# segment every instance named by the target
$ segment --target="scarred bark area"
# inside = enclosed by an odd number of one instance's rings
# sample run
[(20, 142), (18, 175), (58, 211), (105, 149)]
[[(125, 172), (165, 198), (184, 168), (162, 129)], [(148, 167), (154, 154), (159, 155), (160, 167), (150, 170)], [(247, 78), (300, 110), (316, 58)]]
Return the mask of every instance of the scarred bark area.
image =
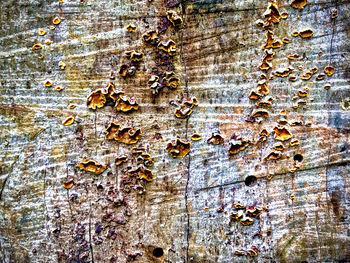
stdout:
[[(5, 0), (0, 2), (0, 143), (0, 262), (226, 262), (350, 262), (349, 196), (350, 128), (349, 99), (350, 1), (309, 1), (303, 9), (294, 9), (287, 0), (275, 2), (280, 14), (289, 14), (269, 25), (257, 26), (259, 18), (265, 24), (271, 17), (269, 1), (202, 0), (198, 1), (160, 0), (147, 1), (127, 0), (84, 0), (44, 1), (40, 0), (14, 1)], [(94, 110), (87, 107), (86, 100), (93, 90), (104, 88), (110, 81), (127, 96), (136, 98), (139, 108), (131, 112), (116, 111), (112, 99), (102, 107)], [(105, 131), (111, 121), (142, 131), (139, 142), (131, 144), (106, 139)], [(141, 165), (131, 148), (143, 145), (153, 161), (153, 181), (141, 180), (129, 174)], [(177, 89), (163, 88), (154, 96), (148, 82), (151, 76), (171, 71), (181, 80)], [(174, 40), (177, 53), (173, 56), (142, 40), (142, 34), (157, 29), (160, 41)], [(167, 144), (176, 138), (191, 142), (190, 152), (182, 158), (172, 158), (179, 152), (166, 152)], [(106, 170), (97, 175), (77, 167), (84, 157), (106, 165)], [(182, 119), (174, 116), (175, 109), (185, 109), (185, 100), (197, 98), (198, 104), (191, 107), (190, 117)], [(249, 99), (250, 93), (265, 84), (273, 100), (268, 108), (268, 97), (263, 95), (257, 100)], [(136, 74), (124, 78), (117, 73), (122, 64), (135, 65)], [(175, 28), (167, 18), (168, 10), (174, 10), (184, 22), (182, 26)], [(275, 46), (281, 39), (282, 47), (265, 50), (268, 30), (273, 33)], [(131, 62), (124, 53), (131, 50), (144, 53), (142, 62)], [(313, 29), (312, 37), (292, 37), (293, 32)], [(114, 159), (124, 154), (128, 156), (127, 162), (117, 166)], [(137, 32), (129, 32), (125, 29), (130, 23), (137, 26)], [(262, 62), (270, 63), (270, 69), (261, 71)], [(69, 117), (75, 117), (71, 125), (61, 124)], [(260, 215), (249, 214), (250, 210), (262, 208)], [(318, 67), (308, 80), (301, 77)], [(326, 66), (334, 67), (334, 74), (327, 75)], [(202, 135), (201, 140), (190, 140), (193, 134)], [(297, 80), (293, 81), (282, 74), (293, 74)], [(42, 44), (42, 49), (33, 49), (33, 44)], [(52, 23), (55, 16), (62, 21), (58, 24)], [(264, 127), (269, 136), (259, 135)], [(273, 20), (279, 15), (272, 8)], [(40, 35), (38, 29), (46, 30), (46, 35)], [(300, 55), (293, 60), (287, 57), (294, 54)], [(234, 208), (244, 204), (246, 209)], [(53, 84), (44, 86), (47, 79)], [(291, 145), (294, 138), (300, 143)], [(273, 59), (263, 59), (269, 54)]]

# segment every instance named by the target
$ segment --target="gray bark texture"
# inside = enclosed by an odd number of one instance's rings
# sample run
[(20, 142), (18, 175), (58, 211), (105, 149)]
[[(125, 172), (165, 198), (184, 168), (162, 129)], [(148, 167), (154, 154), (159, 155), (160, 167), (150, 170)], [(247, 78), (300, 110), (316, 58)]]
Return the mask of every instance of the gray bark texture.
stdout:
[[(0, 7), (0, 263), (48, 262), (140, 262), (197, 263), (262, 262), (350, 262), (350, 111), (350, 1), (309, 0), (302, 9), (303, 1), (224, 0), (1, 0)], [(107, 102), (95, 110), (88, 107), (88, 97), (99, 89), (103, 90), (110, 81), (127, 96), (136, 100), (139, 109), (129, 112), (118, 111), (113, 106), (122, 100), (118, 93), (116, 101), (105, 92)], [(134, 144), (123, 143), (135, 135), (133, 129), (109, 141), (105, 132), (111, 120), (120, 124), (119, 134), (125, 126), (141, 130), (141, 134)], [(163, 47), (143, 41), (143, 34), (154, 29)], [(101, 174), (86, 171), (97, 167), (94, 163), (82, 167), (85, 158), (106, 166)], [(178, 88), (169, 88), (171, 77), (181, 79)], [(125, 51), (143, 52), (143, 58), (139, 61)], [(122, 64), (130, 66), (126, 77), (119, 73)], [(125, 153), (127, 161), (119, 165), (114, 161)], [(175, 52), (165, 44), (171, 39), (176, 44)], [(137, 27), (136, 33), (125, 30), (130, 23)], [(177, 118), (173, 113), (179, 108), (185, 118)], [(135, 153), (135, 147), (144, 148), (142, 156)], [(172, 157), (188, 151), (191, 142), (190, 152), (183, 157)], [(62, 123), (69, 117), (74, 117), (74, 123)], [(177, 149), (176, 138), (185, 143)], [(199, 103), (187, 101), (195, 96)], [(193, 134), (198, 134), (203, 137), (197, 141)], [(153, 74), (159, 81), (150, 80)]]

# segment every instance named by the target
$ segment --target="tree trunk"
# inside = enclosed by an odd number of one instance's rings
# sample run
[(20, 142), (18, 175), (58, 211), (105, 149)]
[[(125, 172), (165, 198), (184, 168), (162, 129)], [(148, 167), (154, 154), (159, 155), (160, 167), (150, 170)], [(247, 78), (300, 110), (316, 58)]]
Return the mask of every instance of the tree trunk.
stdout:
[[(0, 74), (1, 173), (0, 181), (0, 262), (143, 262), (350, 262), (349, 195), (350, 69), (349, 65), (350, 35), (350, 1), (307, 1), (213, 0), (184, 1), (178, 0), (60, 0), (1, 0)], [(156, 34), (143, 34), (156, 29)]]

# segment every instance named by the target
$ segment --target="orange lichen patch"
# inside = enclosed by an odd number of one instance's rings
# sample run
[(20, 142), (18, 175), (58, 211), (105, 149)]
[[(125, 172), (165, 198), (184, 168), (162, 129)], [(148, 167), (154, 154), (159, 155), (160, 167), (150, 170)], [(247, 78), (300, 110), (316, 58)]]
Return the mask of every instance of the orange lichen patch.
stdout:
[(181, 105), (176, 109), (175, 108), (174, 114), (177, 118), (181, 118), (182, 119), (186, 118), (190, 116), (192, 112), (192, 108), (197, 105), (198, 105), (198, 101), (195, 96), (185, 101), (183, 101)]
[(230, 140), (229, 145), (229, 149), (228, 151), (230, 155), (232, 155), (236, 154), (245, 149), (249, 146), (250, 142), (249, 140), (246, 140), (242, 138), (236, 138), (238, 139), (234, 139)]
[(281, 15), (282, 20), (283, 19), (287, 19), (288, 17), (288, 13), (287, 12), (283, 12)]
[(117, 101), (119, 99), (120, 95), (124, 94), (124, 92), (120, 90), (115, 88), (115, 85), (111, 82), (109, 82), (103, 90), (102, 90), (104, 94), (105, 94), (107, 99), (111, 99), (113, 101)]
[(172, 89), (175, 89), (179, 87), (180, 83), (180, 79), (178, 77), (172, 76), (173, 77), (165, 78), (166, 83), (165, 81), (165, 84), (166, 86)]
[(290, 142), (290, 146), (294, 146), (299, 145), (299, 140), (297, 139), (292, 139)]
[(55, 17), (52, 22), (53, 22), (53, 24), (57, 25), (61, 23), (61, 22), (60, 18), (56, 17)]
[(283, 42), (280, 40), (275, 40), (275, 38), (272, 31), (268, 30), (265, 35), (266, 37), (266, 42), (264, 46), (261, 48), (265, 49), (274, 48), (278, 48), (282, 46), (283, 46)]
[(179, 157), (183, 157), (187, 155), (189, 152), (191, 147), (191, 143), (186, 141), (183, 141), (178, 138), (177, 137), (176, 141), (172, 141), (167, 143), (166, 150), (171, 156), (175, 158)]
[(120, 96), (116, 103), (115, 108), (117, 111), (128, 112), (134, 111), (138, 110), (138, 104), (134, 98), (132, 98), (125, 96)]
[(246, 209), (246, 214), (249, 216), (253, 216), (257, 217), (258, 216), (263, 212), (263, 208), (261, 207), (255, 206), (251, 206)]
[(304, 73), (302, 76), (301, 74), (301, 79), (306, 80), (310, 79), (312, 76), (312, 72), (308, 72)]
[(287, 125), (288, 124), (288, 120), (284, 118), (282, 118), (278, 120), (278, 123), (282, 125)]
[(44, 55), (40, 54), (37, 56), (41, 59), (45, 58), (44, 57)]
[(293, 136), (291, 132), (285, 127), (281, 126), (276, 126), (273, 130), (275, 133), (274, 139), (277, 140), (284, 141), (288, 140)]
[(160, 42), (158, 45), (158, 49), (162, 50), (166, 52), (171, 56), (174, 56), (176, 53), (176, 45), (174, 41), (170, 39), (166, 42)]
[(151, 155), (148, 153), (143, 152), (141, 155), (142, 159), (147, 160), (151, 159)]
[(119, 72), (120, 76), (125, 77), (127, 76), (127, 74), (129, 66), (125, 64), (124, 64), (120, 66)]
[(244, 256), (245, 255), (245, 251), (243, 250), (234, 250), (234, 255), (240, 256)]
[(257, 107), (270, 107), (272, 106), (272, 102), (275, 100), (271, 97), (266, 97), (265, 100), (260, 100), (262, 101), (257, 102)]
[(259, 93), (257, 94), (266, 95), (269, 93), (269, 90), (267, 86), (266, 80), (262, 80), (260, 81), (259, 81), (257, 86), (258, 88), (257, 92)]
[(242, 216), (244, 217), (240, 219), (240, 223), (245, 226), (253, 224), (254, 220), (255, 219), (246, 216)]
[(291, 66), (286, 67), (288, 68), (282, 69), (277, 69), (275, 73), (274, 73), (276, 76), (283, 77), (289, 76), (294, 70), (295, 69)]
[(62, 184), (65, 189), (69, 189), (73, 187), (72, 186), (74, 185), (74, 180), (73, 179), (69, 179), (71, 180), (64, 181)]
[(207, 142), (208, 144), (212, 144), (216, 145), (224, 143), (224, 138), (220, 135), (222, 134), (216, 133), (212, 133), (212, 135), (208, 140), (207, 138)]
[(122, 163), (126, 163), (128, 159), (128, 156), (125, 154), (118, 156), (115, 160), (115, 164), (118, 166), (122, 164)]
[(283, 143), (279, 142), (277, 144), (276, 142), (273, 146), (274, 149), (279, 151), (283, 151), (285, 147), (284, 147)]
[(64, 89), (64, 88), (60, 86), (56, 86), (55, 89), (55, 90), (60, 91)]
[(147, 181), (152, 181), (153, 179), (153, 175), (152, 171), (142, 166), (139, 166), (135, 169), (133, 169), (129, 170), (129, 173), (132, 174), (137, 174), (141, 180), (142, 179), (143, 179)]
[(46, 31), (42, 29), (39, 29), (38, 32), (39, 35), (42, 36), (46, 34)]
[(252, 246), (252, 248), (247, 250), (248, 255), (252, 257), (257, 257), (258, 255), (258, 249), (254, 246)]
[(279, 23), (281, 18), (281, 16), (276, 2), (269, 2), (267, 9), (263, 15), (266, 21), (274, 23)]
[(265, 50), (263, 60), (271, 61), (275, 55), (275, 54), (276, 53), (271, 50)]
[(252, 100), (256, 100), (260, 98), (261, 96), (262, 95), (256, 92), (257, 91), (252, 90), (248, 96), (248, 98)]
[(293, 106), (293, 108), (297, 109), (300, 105), (306, 105), (306, 100), (303, 100), (301, 99), (297, 101)]
[(141, 155), (145, 150), (146, 152), (146, 147), (141, 145), (138, 146), (134, 147), (133, 147), (131, 151), (133, 155), (134, 154), (137, 155)]
[(132, 51), (127, 51), (126, 50), (125, 55), (128, 59), (132, 59), (130, 60), (137, 62), (142, 60), (143, 58), (143, 54), (142, 52), (138, 52), (134, 50), (130, 50)]
[(268, 137), (270, 133), (268, 131), (266, 128), (262, 128), (259, 133), (262, 137), (263, 136)]
[(74, 120), (74, 118), (75, 117), (71, 116), (67, 118), (62, 122), (63, 125), (68, 126), (72, 124), (73, 124)]
[(70, 104), (68, 108), (71, 109), (73, 109), (77, 106), (73, 104), (71, 104), (71, 106)]
[(290, 124), (292, 126), (299, 126), (303, 125), (303, 122), (300, 120), (292, 120)]
[(289, 58), (287, 59), (293, 60), (298, 58), (301, 56), (298, 54), (291, 54), (287, 56)]
[(107, 100), (105, 95), (102, 89), (98, 89), (96, 90), (91, 92), (87, 99), (87, 107), (92, 109), (94, 110), (97, 108), (102, 108), (106, 102)]
[(292, 194), (288, 197), (292, 200), (296, 197), (294, 196), (296, 195)]
[(131, 127), (127, 127), (119, 129), (114, 138), (116, 141), (121, 142), (127, 144), (133, 144), (138, 142), (141, 136), (141, 130), (139, 129), (134, 129)]
[(257, 25), (255, 26), (262, 27), (264, 25), (264, 21), (260, 19), (258, 19), (255, 24)]
[(289, 78), (290, 81), (295, 82), (297, 79), (297, 77), (293, 75), (290, 75)]
[(55, 26), (50, 26), (49, 28), (50, 30), (54, 30), (55, 28)]
[(50, 40), (46, 40), (45, 43), (47, 45), (51, 45), (52, 41)]
[(267, 154), (264, 158), (265, 160), (276, 159), (280, 159), (282, 157), (282, 153), (281, 152), (271, 151), (271, 152)]
[(154, 45), (158, 44), (159, 40), (158, 36), (158, 32), (154, 30), (150, 31), (149, 31), (144, 34), (143, 34), (142, 38), (144, 41), (144, 42), (153, 44)]
[(303, 89), (299, 89), (298, 92), (299, 97), (307, 97), (309, 94), (309, 92), (308, 88), (301, 88)]
[(267, 110), (263, 109), (258, 109), (254, 110), (254, 111), (252, 115), (252, 117), (256, 118), (257, 117), (261, 117), (268, 118), (269, 116), (269, 112)]
[(6, 140), (4, 143), (5, 146), (8, 146), (9, 144), (8, 140), (7, 142)]
[(319, 74), (316, 78), (317, 82), (318, 81), (324, 80), (326, 75), (324, 74)]
[(78, 162), (77, 167), (81, 169), (86, 171), (91, 172), (97, 175), (100, 174), (105, 171), (107, 167), (104, 165), (92, 159), (88, 160), (86, 158), (82, 158), (84, 159), (79, 163)]
[(334, 67), (327, 65), (329, 66), (327, 66), (324, 68), (324, 72), (329, 76), (332, 76), (333, 75), (335, 71)]
[(126, 31), (131, 32), (136, 32), (137, 30), (137, 26), (133, 24), (130, 24), (126, 26)]
[(232, 208), (233, 207), (237, 209), (245, 209), (246, 207), (246, 205), (242, 204), (239, 202), (233, 202), (232, 204)]
[(290, 39), (285, 37), (285, 38), (282, 39), (282, 42), (287, 44), (290, 43)]
[(338, 13), (337, 9), (333, 9), (331, 12), (331, 18), (334, 19), (338, 17)]
[(310, 70), (312, 74), (316, 74), (318, 72), (318, 68), (316, 67), (314, 67)]
[(329, 89), (331, 88), (331, 85), (327, 83), (324, 87), (324, 89), (328, 90)]
[(65, 69), (66, 65), (64, 62), (60, 61), (58, 64), (61, 70), (62, 68), (62, 70)]
[(115, 138), (116, 137), (117, 137), (118, 132), (121, 127), (122, 126), (118, 123), (111, 121), (108, 126), (104, 132), (106, 134), (106, 138), (110, 140)]
[(265, 60), (263, 60), (261, 65), (259, 67), (260, 70), (266, 71), (270, 69), (271, 68), (271, 64)]
[(299, 32), (299, 36), (303, 38), (307, 38), (311, 37), (314, 33), (312, 29), (306, 29), (304, 30)]
[(279, 48), (283, 46), (283, 42), (281, 40), (277, 40), (273, 42), (272, 47), (272, 48), (277, 49), (275, 48)]
[(291, 6), (294, 8), (301, 10), (306, 6), (307, 2), (307, 0), (294, 0), (291, 2)]
[[(312, 126), (312, 122), (309, 121), (305, 123), (305, 126), (309, 126), (308, 127)], [(349, 108), (350, 110), (350, 107)]]
[(288, 112), (284, 109), (280, 111), (281, 116), (282, 115), (286, 115), (287, 113)]
[(191, 135), (191, 140), (196, 141), (201, 140), (202, 136), (199, 134), (195, 134), (197, 133)]
[(51, 87), (52, 86), (52, 82), (50, 80), (46, 80), (44, 83), (45, 86), (47, 87)]
[(175, 11), (171, 10), (167, 12), (167, 19), (171, 22), (174, 27), (180, 27), (183, 23), (183, 22), (182, 18), (178, 15), (177, 14)]
[(35, 50), (43, 48), (42, 47), (42, 45), (37, 43), (36, 43), (31, 47)]
[(239, 210), (237, 211), (233, 211), (230, 215), (231, 218), (238, 221), (239, 220), (244, 216), (244, 214), (243, 210)]
[(298, 31), (294, 31), (292, 34), (293, 37), (296, 37), (300, 35), (300, 32)]

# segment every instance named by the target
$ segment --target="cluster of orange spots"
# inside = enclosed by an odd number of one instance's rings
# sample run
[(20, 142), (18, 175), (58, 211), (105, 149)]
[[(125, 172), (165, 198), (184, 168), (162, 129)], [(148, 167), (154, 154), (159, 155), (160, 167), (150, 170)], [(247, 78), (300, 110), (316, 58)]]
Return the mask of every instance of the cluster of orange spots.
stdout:
[(109, 82), (105, 88), (103, 88), (97, 89), (91, 92), (87, 99), (87, 107), (94, 110), (98, 108), (102, 108), (108, 100), (115, 102), (119, 100), (120, 96), (125, 93), (115, 88), (115, 86), (111, 81), (110, 84)]
[(137, 26), (133, 24), (129, 24), (126, 28), (126, 31), (131, 32), (136, 32), (137, 30)]
[(185, 156), (190, 152), (191, 144), (190, 142), (184, 141), (178, 138), (174, 141), (171, 141), (167, 143), (166, 148), (166, 150), (171, 156), (175, 158), (179, 157), (183, 157)]
[(193, 141), (197, 141), (201, 140), (202, 136), (199, 134), (196, 133), (191, 135), (191, 140)]
[(78, 162), (77, 167), (81, 169), (86, 171), (91, 172), (97, 175), (100, 174), (106, 170), (107, 166), (96, 161), (95, 160), (83, 158), (83, 159), (79, 164)]
[(138, 52), (134, 50), (130, 50), (132, 51), (127, 51), (125, 52), (125, 56), (129, 59), (136, 62), (141, 61), (143, 58), (143, 54), (142, 52)]
[(177, 55), (176, 54), (176, 43), (172, 40), (171, 39), (165, 42), (160, 42), (158, 45), (158, 49), (161, 50), (165, 51), (167, 53), (171, 56)]
[(182, 18), (175, 12), (175, 11), (171, 10), (167, 12), (167, 18), (171, 23), (174, 27), (178, 27), (182, 26), (183, 22)]
[(107, 139), (111, 140), (113, 139), (119, 142), (121, 142), (127, 144), (134, 144), (138, 142), (141, 136), (141, 129), (135, 129), (131, 127), (126, 127), (122, 128), (120, 124), (113, 121), (111, 121), (105, 131), (106, 137)]
[(68, 126), (74, 123), (75, 118), (73, 116), (69, 116), (69, 117), (65, 119), (62, 123), (64, 126)]
[(229, 151), (228, 149), (229, 155), (234, 155), (245, 149), (250, 145), (250, 141), (242, 138), (237, 138), (229, 141)]
[(207, 139), (207, 143), (209, 144), (213, 144), (216, 145), (224, 143), (224, 139), (221, 135), (220, 133), (212, 133), (211, 137)]
[(116, 105), (115, 103), (115, 108), (117, 111), (128, 112), (134, 111), (138, 110), (138, 104), (134, 98), (131, 98), (127, 96), (120, 96), (117, 100)]
[(177, 118), (179, 118), (183, 119), (187, 118), (191, 115), (193, 107), (198, 105), (198, 101), (195, 96), (187, 100), (183, 101), (181, 105), (177, 108), (175, 109), (174, 114)]
[(234, 210), (234, 211), (230, 213), (230, 218), (236, 221), (238, 221), (243, 225), (245, 226), (250, 225), (254, 223), (254, 219), (251, 217), (255, 217), (258, 218), (260, 214), (264, 211), (262, 207), (255, 206), (251, 206), (247, 208), (245, 208), (247, 207), (239, 202), (232, 202), (232, 207), (237, 210)]

